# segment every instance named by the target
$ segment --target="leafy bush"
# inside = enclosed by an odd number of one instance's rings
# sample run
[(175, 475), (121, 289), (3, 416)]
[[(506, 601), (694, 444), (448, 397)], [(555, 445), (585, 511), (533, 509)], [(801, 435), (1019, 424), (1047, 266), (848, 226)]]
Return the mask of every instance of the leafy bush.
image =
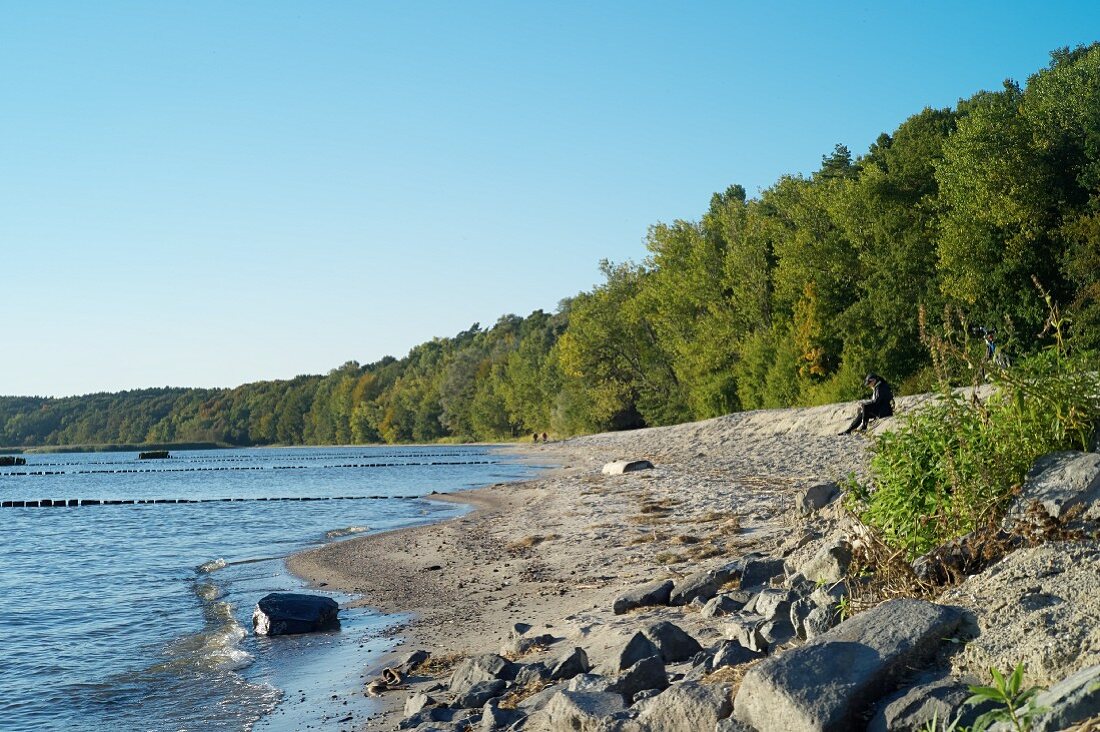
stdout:
[(912, 559), (947, 541), (996, 523), (1037, 457), (1053, 451), (1086, 448), (1095, 425), (1100, 422), (1100, 378), (1095, 370), (1097, 362), (1095, 353), (1070, 353), (1061, 335), (1062, 324), (1053, 305), (1050, 320), (1055, 340), (1050, 346), (1006, 369), (993, 368), (985, 377), (990, 383), (964, 392), (951, 388), (950, 377), (963, 363), (980, 375), (986, 366), (966, 338), (966, 323), (940, 337), (926, 337), (939, 377), (939, 394), (935, 403), (899, 417), (899, 429), (879, 436), (872, 449), (870, 486), (853, 485), (848, 505), (864, 523), (880, 532), (886, 544), (903, 552)]

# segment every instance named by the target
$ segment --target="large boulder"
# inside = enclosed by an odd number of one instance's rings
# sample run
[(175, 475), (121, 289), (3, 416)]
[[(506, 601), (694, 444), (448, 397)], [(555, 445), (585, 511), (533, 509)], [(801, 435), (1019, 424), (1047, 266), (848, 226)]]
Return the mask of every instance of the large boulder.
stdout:
[(1078, 542), (1054, 542), (1015, 551), (1000, 562), (945, 593), (940, 601), (963, 607), (973, 613), (980, 633), (950, 658), (954, 674), (988, 678), (989, 668), (1010, 669), (1023, 662), (1027, 670), (1026, 683), (1045, 687), (1056, 683), (1067, 674), (1100, 663), (1100, 570), (1100, 541), (1094, 539)]
[(253, 613), (252, 619), (254, 632), (258, 635), (281, 635), (317, 632), (339, 628), (338, 603), (331, 598), (315, 595), (292, 593), (271, 593), (260, 599)]
[(729, 686), (724, 684), (708, 685), (690, 681), (686, 681), (673, 685), (648, 701), (637, 720), (651, 730), (714, 730), (719, 720), (729, 717), (731, 710)]
[(1057, 519), (1062, 517), (1068, 509), (1080, 504), (1085, 505), (1085, 518), (1100, 519), (1100, 454), (1068, 451), (1048, 454), (1038, 459), (1026, 477), (1022, 488), (1007, 513), (1007, 522), (1025, 520), (1027, 511), (1033, 502), (1038, 502), (1050, 517)]
[(1054, 732), (1094, 717), (1100, 715), (1100, 665), (1082, 669), (1040, 693), (1034, 699), (1033, 707), (1046, 710), (1032, 721), (1031, 729), (1035, 732)]
[(586, 652), (581, 647), (575, 647), (570, 651), (566, 652), (556, 659), (550, 667), (550, 680), (555, 681), (568, 680), (580, 674), (587, 673), (591, 668)]
[(901, 674), (919, 666), (937, 651), (944, 639), (952, 636), (963, 618), (958, 610), (911, 598), (888, 601), (845, 622), (811, 642), (767, 659), (752, 667), (745, 675), (735, 701), (735, 716), (762, 732), (839, 732), (856, 728), (861, 715), (890, 688)]
[(650, 583), (629, 591), (621, 595), (614, 601), (613, 608), (614, 614), (618, 615), (640, 607), (665, 605), (669, 604), (670, 596), (675, 583), (671, 580), (664, 580)]

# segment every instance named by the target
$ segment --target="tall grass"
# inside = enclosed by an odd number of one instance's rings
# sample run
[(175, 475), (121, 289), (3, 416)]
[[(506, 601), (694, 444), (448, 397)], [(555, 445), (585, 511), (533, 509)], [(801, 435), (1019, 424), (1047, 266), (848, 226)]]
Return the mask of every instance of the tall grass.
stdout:
[[(884, 542), (912, 559), (952, 539), (997, 523), (1036, 458), (1052, 451), (1086, 448), (1100, 418), (1100, 378), (1096, 353), (1071, 351), (1062, 335), (1066, 324), (1048, 296), (1050, 345), (1004, 369), (983, 362), (966, 322), (955, 313), (944, 319), (952, 325), (936, 336), (928, 333), (922, 312), (922, 338), (931, 351), (936, 372), (938, 397), (933, 404), (900, 417), (898, 430), (880, 435), (872, 449), (870, 485), (853, 484), (848, 505), (863, 522), (880, 533)], [(959, 373), (975, 374), (970, 391), (955, 389)]]

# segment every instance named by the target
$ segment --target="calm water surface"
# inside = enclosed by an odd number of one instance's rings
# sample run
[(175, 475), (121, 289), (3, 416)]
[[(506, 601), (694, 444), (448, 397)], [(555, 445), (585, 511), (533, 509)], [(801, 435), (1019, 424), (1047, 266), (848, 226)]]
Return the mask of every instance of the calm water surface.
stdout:
[(0, 725), (3, 730), (275, 730), (313, 728), (351, 728), (334, 722), (351, 714), (358, 722), (366, 712), (359, 675), (370, 656), (390, 648), (383, 632), (399, 619), (364, 609), (343, 611), (340, 632), (268, 639), (251, 636), (250, 615), (257, 600), (268, 592), (301, 590), (301, 585), (286, 573), (284, 556), (313, 544), (451, 517), (465, 509), (421, 498), (433, 491), (451, 491), (526, 477), (533, 471), (483, 447), (356, 448), (176, 451), (168, 461), (138, 461), (135, 453), (28, 455), (26, 467), (0, 468), (0, 499), (202, 499), (341, 498), (315, 501), (243, 500), (180, 504), (101, 505), (66, 508), (2, 508), (0, 554)]

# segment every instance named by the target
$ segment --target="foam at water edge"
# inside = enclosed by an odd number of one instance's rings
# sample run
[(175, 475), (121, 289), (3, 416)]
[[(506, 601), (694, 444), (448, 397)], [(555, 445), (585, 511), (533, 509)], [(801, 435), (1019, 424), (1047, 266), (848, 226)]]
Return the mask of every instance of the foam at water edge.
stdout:
[(370, 531), (370, 526), (350, 526), (343, 528), (330, 530), (326, 532), (325, 537), (331, 539), (338, 538), (355, 534)]
[(222, 558), (218, 558), (204, 563), (197, 567), (197, 571), (201, 573), (210, 573), (223, 568), (227, 566), (227, 562)]

